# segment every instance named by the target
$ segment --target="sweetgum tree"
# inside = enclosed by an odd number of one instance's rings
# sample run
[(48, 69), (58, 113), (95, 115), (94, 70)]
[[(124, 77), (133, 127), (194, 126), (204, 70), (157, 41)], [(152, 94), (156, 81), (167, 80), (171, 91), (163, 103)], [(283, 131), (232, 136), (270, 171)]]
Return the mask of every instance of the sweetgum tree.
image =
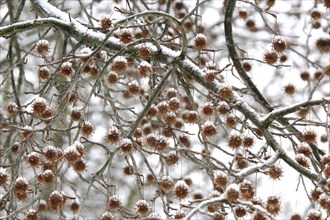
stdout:
[(1, 101), (0, 219), (161, 219), (303, 219), (325, 219), (330, 213), (330, 168), (329, 141), (330, 75), (329, 0), (236, 0), (183, 0), (104, 0), (68, 1), (23, 0), (19, 1), (1, 1), (0, 9), (1, 65)]

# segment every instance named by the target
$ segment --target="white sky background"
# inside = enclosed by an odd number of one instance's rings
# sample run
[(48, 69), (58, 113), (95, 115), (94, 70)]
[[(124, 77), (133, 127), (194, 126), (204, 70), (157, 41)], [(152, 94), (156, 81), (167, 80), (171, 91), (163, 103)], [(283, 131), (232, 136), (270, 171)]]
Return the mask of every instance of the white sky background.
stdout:
[[(280, 163), (285, 171), (285, 176), (279, 181), (271, 181), (268, 177), (261, 174), (255, 175), (250, 179), (253, 183), (257, 179), (258, 184), (257, 195), (265, 200), (269, 196), (276, 195), (280, 197), (282, 202), (282, 213), (275, 219), (287, 219), (293, 212), (297, 211), (301, 214), (310, 207), (310, 204), (301, 182), (297, 188), (299, 176), (298, 173), (289, 167), (287, 167), (283, 161)], [(294, 82), (299, 90), (306, 91), (306, 82), (301, 81), (299, 77), (300, 71), (293, 62), (289, 61), (284, 64), (292, 67), (285, 67), (276, 72), (274, 67), (270, 67), (265, 64), (261, 65), (257, 62), (253, 62), (253, 68), (251, 76), (259, 89), (264, 92), (266, 97), (271, 97), (272, 101), (277, 102), (279, 96), (284, 96), (282, 89), (287, 82)], [(261, 60), (265, 50), (270, 50), (271, 35), (263, 31), (254, 33), (249, 32), (244, 28), (245, 24), (242, 20), (236, 20), (234, 27), (234, 41), (243, 49), (247, 51), (249, 56)], [(290, 6), (292, 2), (297, 2), (300, 0), (289, 1), (281, 0), (277, 0), (276, 5), (269, 11), (277, 13), (281, 32), (288, 35), (288, 41), (303, 45), (306, 43), (306, 33), (302, 32), (304, 25), (309, 24), (310, 20), (303, 18), (298, 22), (292, 19), (286, 19), (285, 13), (291, 12), (292, 8)], [(213, 23), (219, 15), (218, 9), (209, 7), (203, 9), (202, 14), (202, 23), (206, 25)], [(211, 185), (206, 186), (202, 175), (197, 173), (189, 176), (194, 182), (194, 188), (199, 188), (205, 192), (204, 197), (213, 189)], [(96, 147), (93, 151), (91, 160), (98, 161), (95, 167), (90, 167), (84, 176), (89, 177), (87, 176), (97, 170), (103, 163), (103, 152)], [(112, 14), (114, 5), (111, 1), (103, 0), (100, 4), (96, 4), (94, 16), (98, 14)], [(103, 135), (109, 125), (102, 126), (98, 126), (92, 141), (103, 141)], [(307, 97), (308, 93), (306, 92), (304, 97), (300, 96), (294, 97), (284, 97), (285, 103), (277, 103), (280, 104), (292, 104), (298, 101), (304, 101)], [(70, 13), (75, 14), (79, 8), (76, 1), (65, 1), (66, 7)], [(185, 174), (189, 168), (179, 165), (175, 171), (170, 173), (174, 178), (180, 178), (182, 174)], [(241, 88), (242, 84), (227, 71), (224, 75), (227, 82)], [(217, 41), (216, 48), (223, 49), (218, 53), (228, 53), (224, 41), (224, 36), (220, 36)], [(38, 87), (38, 80), (36, 74), (36, 67), (32, 71), (27, 73), (26, 77)], [(321, 37), (323, 32), (314, 29), (310, 41), (311, 48), (314, 48), (316, 37)], [(313, 8), (314, 0), (305, 0), (301, 2), (306, 12)], [(220, 68), (224, 67), (228, 61), (223, 55), (221, 59), (215, 59)], [(88, 119), (94, 123), (102, 125), (103, 118), (94, 116)], [(119, 188), (116, 193), (124, 199), (126, 196), (127, 188)], [(238, 7), (246, 8), (250, 12), (254, 10), (249, 4), (237, 3)], [(312, 60), (322, 59), (324, 64), (330, 58), (326, 57), (310, 56)], [(26, 35), (26, 39), (32, 42), (37, 40), (35, 36), (27, 34), (21, 34)], [(282, 145), (285, 149), (292, 150), (290, 144), (282, 140)], [(29, 58), (29, 63), (39, 63), (42, 59)], [(276, 83), (271, 82), (276, 76), (284, 79)], [(187, 130), (198, 132), (195, 126), (189, 127), (185, 126)], [(214, 28), (214, 31), (219, 31), (223, 33), (223, 25)], [(80, 181), (72, 170), (72, 181)], [(263, 23), (257, 15), (257, 26), (262, 27)], [(35, 96), (26, 96), (24, 101), (28, 102), (32, 100)], [(193, 7), (196, 1), (194, 0), (184, 0)], [(305, 182), (309, 191), (311, 186), (310, 181), (305, 178)], [(222, 4), (222, 1), (213, 1), (214, 7), (219, 8), (217, 4)], [(318, 146), (327, 152), (327, 147), (324, 143)], [(313, 74), (316, 70), (312, 67), (305, 67)], [(120, 17), (118, 13), (113, 13), (112, 18), (116, 19)], [(7, 40), (0, 38), (0, 45), (5, 44)], [(274, 20), (270, 15), (264, 15), (271, 22)], [(0, 59), (3, 60), (5, 53), (0, 52)], [(320, 93), (315, 93), (314, 98), (320, 98)], [(202, 219), (202, 215), (196, 215), (195, 219)], [(0, 10), (1, 16), (5, 9), (1, 6)], [(134, 177), (131, 177), (126, 180), (134, 182)], [(245, 36), (247, 39), (239, 38), (236, 35)], [(192, 149), (200, 150), (200, 146), (196, 146)], [(102, 105), (98, 107), (101, 112), (103, 107)], [(98, 202), (103, 203), (103, 196)], [(325, 11), (324, 8), (319, 7), (320, 11)], [(259, 145), (257, 145), (255, 151), (258, 151)], [(78, 20), (86, 22), (83, 18)], [(298, 58), (294, 62), (300, 62)], [(234, 13), (237, 15), (237, 8)], [(268, 44), (263, 42), (268, 40)], [(325, 131), (320, 131), (321, 135)], [(99, 103), (96, 99), (95, 104)], [(323, 20), (323, 24), (327, 21)], [(254, 48), (253, 51), (250, 46)], [(263, 144), (263, 142), (257, 144)]]

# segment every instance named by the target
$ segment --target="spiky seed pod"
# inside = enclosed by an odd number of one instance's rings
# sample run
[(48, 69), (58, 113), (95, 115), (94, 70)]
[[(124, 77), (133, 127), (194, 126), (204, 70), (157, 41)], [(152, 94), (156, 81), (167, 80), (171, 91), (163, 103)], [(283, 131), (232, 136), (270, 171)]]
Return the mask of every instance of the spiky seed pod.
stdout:
[(330, 155), (328, 154), (324, 155), (321, 159), (321, 166), (323, 170), (325, 166), (325, 165), (329, 165), (330, 163)]
[(176, 97), (171, 97), (168, 102), (169, 109), (174, 112), (175, 112), (180, 109), (181, 104), (180, 100)]
[(183, 200), (187, 198), (190, 192), (190, 188), (189, 187), (186, 183), (185, 181), (181, 180), (179, 180), (174, 186), (173, 192), (175, 196), (176, 199), (179, 200)]
[(86, 137), (90, 136), (93, 132), (94, 134), (94, 126), (91, 122), (87, 121), (85, 121), (81, 128), (81, 131), (80, 131), (83, 136)]
[(291, 215), (290, 220), (302, 220), (302, 216), (301, 218), (300, 214), (296, 214), (298, 213)]
[(77, 213), (78, 212), (80, 207), (80, 203), (75, 200), (76, 201), (73, 201), (70, 205), (70, 210), (75, 213)]
[(157, 144), (157, 139), (158, 139), (156, 135), (154, 134), (148, 134), (145, 139), (145, 141), (147, 145), (148, 146), (152, 148), (155, 148)]
[(283, 54), (282, 53), (279, 59), (281, 63), (283, 63), (287, 61), (288, 59), (287, 55)]
[(110, 71), (105, 77), (105, 81), (106, 85), (110, 87), (116, 84), (119, 80), (118, 74), (116, 72), (112, 71)]
[(302, 137), (303, 141), (308, 143), (309, 144), (315, 143), (317, 139), (317, 135), (316, 132), (312, 131), (306, 131), (302, 133)]
[(80, 160), (81, 156), (80, 152), (77, 149), (74, 145), (70, 145), (72, 146), (67, 147), (64, 152), (64, 155), (67, 160), (71, 163), (73, 164), (75, 162), (79, 160)]
[(100, 73), (96, 66), (91, 66), (89, 71), (88, 72), (89, 76), (93, 78), (95, 78), (99, 76), (100, 74)]
[(56, 148), (52, 146), (48, 146), (44, 152), (44, 154), (43, 154), (46, 160), (50, 162), (54, 162), (60, 158), (63, 154), (63, 153), (60, 148)]
[(226, 215), (217, 211), (216, 210), (211, 219), (212, 220), (225, 220), (226, 219)]
[(215, 175), (214, 180), (214, 184), (217, 190), (221, 192), (223, 192), (225, 189), (228, 183), (228, 177), (222, 173), (219, 173)]
[(152, 128), (150, 124), (148, 123), (149, 124), (145, 124), (142, 129), (144, 135), (147, 135), (151, 133), (152, 132)]
[(73, 108), (70, 113), (70, 117), (72, 121), (79, 121), (81, 119), (82, 115), (82, 114), (77, 108)]
[(225, 102), (220, 102), (218, 105), (217, 109), (219, 114), (222, 115), (226, 115), (230, 112), (230, 108), (228, 104)]
[(64, 195), (59, 191), (54, 191), (49, 195), (48, 202), (48, 206), (52, 209), (56, 211), (59, 211), (64, 206), (66, 199)]
[(287, 40), (280, 36), (275, 36), (272, 41), (272, 46), (273, 50), (279, 53), (282, 53), (283, 52), (287, 49), (288, 45)]
[(146, 177), (147, 181), (147, 183), (152, 184), (156, 183), (155, 182), (155, 179), (153, 175), (152, 174), (148, 174)]
[(17, 142), (16, 142), (10, 147), (11, 153), (16, 154), (20, 148), (22, 146)]
[(304, 118), (306, 117), (309, 111), (309, 109), (307, 108), (301, 108), (298, 112), (299, 117)]
[(108, 131), (106, 133), (105, 137), (107, 142), (108, 142), (112, 144), (114, 144), (118, 143), (121, 137), (121, 132), (116, 128), (115, 127), (108, 129)]
[(168, 149), (169, 145), (166, 138), (163, 136), (158, 136), (157, 138), (157, 142), (155, 147), (154, 148), (156, 151), (161, 153), (162, 152), (166, 151)]
[(190, 187), (191, 187), (193, 183), (192, 181), (193, 180), (189, 178), (185, 178), (183, 181)]
[(202, 133), (206, 138), (210, 138), (214, 137), (217, 133), (217, 129), (213, 122), (211, 121), (207, 121), (202, 125), (201, 130), (202, 128)]
[(44, 200), (40, 200), (38, 206), (38, 210), (37, 208), (38, 213), (41, 213), (47, 210), (47, 202)]
[(315, 188), (312, 190), (311, 189), (310, 196), (311, 200), (315, 202), (319, 200), (321, 194), (322, 196), (323, 192), (319, 187), (317, 187)]
[(303, 142), (299, 144), (296, 150), (297, 154), (303, 154), (307, 157), (311, 158), (313, 154), (312, 150), (308, 143), (304, 142)]
[(237, 117), (233, 114), (229, 114), (228, 116), (227, 114), (226, 121), (226, 127), (230, 128), (234, 128), (236, 127), (238, 122)]
[(45, 123), (49, 123), (51, 119), (51, 116), (52, 118), (55, 114), (54, 110), (50, 107), (48, 105), (46, 108), (40, 116), (45, 122)]
[(185, 218), (187, 214), (184, 210), (180, 209), (176, 211), (173, 216), (175, 220), (176, 219), (181, 219)]
[(251, 182), (247, 180), (244, 180), (239, 186), (240, 191), (243, 198), (247, 200), (251, 200), (254, 197), (255, 193), (255, 188)]
[(245, 216), (247, 213), (247, 209), (246, 211), (245, 207), (240, 205), (241, 206), (236, 206), (234, 210), (235, 213), (237, 217), (241, 218)]
[(38, 55), (44, 58), (48, 53), (50, 49), (49, 46), (49, 42), (47, 40), (41, 39), (43, 40), (39, 40), (36, 45), (35, 47), (35, 51), (39, 54)]
[(123, 168), (123, 173), (128, 176), (130, 176), (134, 174), (134, 167), (130, 165), (128, 165)]
[(202, 200), (204, 198), (202, 194), (203, 193), (197, 192), (193, 194), (193, 199), (196, 200)]
[(135, 150), (135, 148), (131, 140), (127, 138), (124, 138), (119, 145), (120, 151), (121, 151), (123, 155), (127, 156), (133, 154), (133, 153)]
[(148, 45), (144, 44), (145, 45), (140, 45), (137, 50), (137, 52), (138, 56), (142, 58), (147, 60), (151, 58), (152, 49)]
[(254, 137), (250, 135), (245, 135), (243, 138), (243, 147), (247, 149), (252, 148), (255, 142), (255, 141)]
[(330, 9), (330, 0), (323, 0), (323, 2), (324, 6), (328, 9)]
[(206, 48), (208, 43), (207, 40), (206, 36), (204, 34), (200, 33), (198, 34), (197, 34), (193, 40), (193, 44), (196, 49), (201, 50), (199, 49), (204, 49)]
[(142, 130), (139, 128), (138, 128), (134, 131), (133, 136), (134, 138), (138, 140), (139, 139), (142, 137)]
[(273, 7), (275, 5), (276, 1), (277, 0), (267, 0), (266, 4), (267, 4), (268, 7)]
[(277, 62), (278, 58), (278, 54), (274, 51), (266, 51), (263, 56), (264, 61), (268, 64), (271, 65), (275, 64)]
[(330, 38), (328, 39), (323, 38), (319, 38), (316, 42), (316, 48), (322, 53), (329, 53), (330, 51)]
[(38, 154), (35, 152), (31, 152), (31, 153), (27, 155), (27, 162), (32, 166), (30, 167), (35, 167), (39, 166), (40, 162), (40, 158)]
[(227, 100), (227, 101), (231, 99), (232, 99), (232, 98), (234, 94), (234, 92), (232, 86), (228, 84), (224, 83), (221, 83), (219, 87), (217, 93), (220, 99), (223, 100)]
[(169, 109), (169, 105), (167, 101), (163, 101), (157, 104), (157, 106), (158, 114), (160, 115), (164, 115), (168, 113)]
[(81, 159), (80, 159), (76, 161), (72, 164), (73, 169), (78, 173), (80, 173), (85, 171), (87, 166), (85, 161)]
[(208, 84), (210, 84), (214, 82), (216, 78), (216, 73), (213, 71), (209, 70), (205, 72), (203, 76), (204, 82)]
[(0, 186), (6, 186), (9, 179), (9, 175), (8, 173), (4, 168), (0, 167)]
[(296, 91), (296, 88), (294, 84), (290, 83), (284, 86), (284, 90), (285, 94), (289, 95), (290, 96), (294, 95)]
[(138, 69), (139, 75), (142, 77), (146, 77), (150, 76), (153, 72), (153, 71), (152, 67), (150, 63), (146, 61), (143, 61), (139, 64)]
[(20, 192), (16, 192), (16, 197), (18, 201), (26, 202), (26, 201), (28, 198), (28, 191), (24, 191)]
[(329, 178), (330, 176), (330, 164), (326, 164), (323, 169), (323, 174), (324, 172), (325, 177)]
[(212, 116), (214, 112), (214, 107), (213, 103), (209, 102), (204, 103), (201, 107), (201, 110), (204, 115), (208, 117)]
[(107, 211), (108, 212), (103, 213), (99, 219), (102, 220), (115, 220), (115, 218), (113, 214)]
[(252, 69), (252, 65), (248, 62), (243, 62), (242, 66), (243, 68), (246, 72), (250, 72)]
[(169, 100), (174, 97), (177, 97), (178, 95), (178, 91), (174, 88), (169, 88), (166, 93), (166, 98)]
[(225, 192), (225, 196), (228, 201), (228, 202), (233, 203), (231, 202), (236, 202), (238, 199), (240, 195), (240, 193), (239, 188), (237, 184), (230, 184), (227, 188)]
[(24, 177), (19, 177), (15, 180), (14, 185), (14, 189), (16, 193), (22, 193), (27, 192), (28, 188), (29, 188), (29, 184), (28, 180)]
[(167, 114), (163, 116), (164, 120), (164, 122), (168, 125), (173, 125), (176, 121), (177, 116), (176, 115), (174, 112), (168, 112)]
[(318, 21), (312, 21), (312, 28), (317, 29), (319, 29), (321, 26), (321, 22), (317, 20)]
[(117, 56), (112, 62), (112, 64), (111, 69), (117, 73), (119, 74), (123, 74), (127, 69), (128, 65), (127, 59), (125, 57), (121, 56)]
[(130, 94), (134, 96), (135, 95), (139, 95), (140, 93), (141, 88), (139, 84), (136, 80), (134, 80), (130, 82), (127, 85), (127, 90)]
[(60, 72), (64, 77), (71, 77), (72, 73), (73, 75), (73, 70), (72, 63), (68, 62), (65, 62), (61, 65)]
[(252, 217), (252, 220), (267, 220), (267, 219), (264, 214), (258, 211), (255, 211)]
[(274, 180), (278, 180), (283, 176), (283, 172), (284, 172), (282, 168), (280, 166), (276, 165), (272, 165), (268, 170), (268, 174), (270, 178)]
[(47, 66), (43, 66), (39, 68), (38, 72), (38, 76), (40, 80), (48, 80), (50, 77), (51, 73), (48, 67)]
[[(86, 47), (82, 49), (81, 49), (80, 53), (84, 56), (86, 57), (81, 57), (80, 60), (82, 62), (86, 62), (91, 59), (88, 58), (90, 58), (89, 56), (92, 52), (91, 48), (87, 47)], [(93, 63), (88, 63), (91, 64)], [(88, 64), (87, 66), (89, 66)]]
[(308, 158), (303, 154), (297, 154), (295, 158), (296, 162), (302, 166), (306, 168), (309, 168), (310, 167), (310, 163)]
[(184, 112), (182, 116), (182, 118), (186, 123), (190, 123), (195, 124), (193, 123), (198, 123), (199, 119), (199, 116), (197, 112), (195, 111), (188, 111), (188, 110)]
[(238, 152), (236, 159), (235, 157), (237, 167), (240, 169), (243, 169), (247, 167), (248, 166), (248, 162), (246, 158), (246, 157), (239, 153)]
[(18, 115), (19, 111), (18, 109), (18, 105), (17, 104), (13, 102), (9, 102), (6, 106), (6, 110), (8, 115), (10, 116), (14, 116)]
[(308, 211), (306, 220), (322, 220), (322, 212), (318, 210), (314, 209), (312, 209)]
[(119, 37), (120, 41), (124, 43), (125, 44), (131, 43), (134, 39), (134, 35), (130, 29), (126, 28), (123, 29), (122, 28), (119, 34)]
[(172, 177), (168, 176), (162, 176), (158, 184), (159, 186), (159, 187), (163, 193), (167, 193), (171, 191), (173, 189), (174, 185), (174, 179), (173, 181)]
[(102, 29), (107, 30), (111, 28), (112, 23), (111, 19), (109, 15), (102, 15), (100, 21), (99, 19), (99, 23)]
[(33, 114), (36, 115), (41, 116), (46, 109), (47, 107), (47, 102), (44, 98), (40, 97), (39, 97), (35, 99), (34, 99), (31, 106), (32, 108)]
[(280, 211), (281, 207), (281, 203), (279, 198), (275, 196), (269, 196), (267, 199), (266, 204), (266, 208), (269, 213), (273, 215), (278, 215)]
[(252, 19), (248, 19), (245, 24), (246, 24), (246, 26), (249, 30), (249, 31), (253, 32), (257, 31), (256, 24), (254, 20)]
[(320, 205), (323, 209), (329, 209), (330, 207), (330, 200), (329, 196), (325, 195), (327, 194), (323, 194), (319, 197), (318, 201)]
[(173, 127), (167, 126), (169, 127), (166, 127), (162, 129), (162, 133), (165, 137), (169, 138), (173, 137), (175, 133), (174, 132), (172, 128)]
[(122, 202), (119, 196), (115, 195), (113, 195), (109, 197), (108, 202), (108, 208), (113, 211), (115, 211), (121, 208), (122, 204)]
[(319, 20), (322, 16), (321, 12), (319, 10), (315, 9), (313, 9), (310, 14), (312, 19), (317, 20)]
[(24, 220), (38, 220), (39, 218), (38, 212), (34, 209), (29, 209), (27, 213), (26, 212)]
[(150, 117), (156, 117), (158, 113), (158, 109), (157, 106), (153, 105), (149, 108), (147, 115)]
[(244, 20), (246, 20), (248, 17), (248, 12), (244, 9), (240, 9), (238, 13), (239, 17)]
[(46, 169), (48, 170), (46, 170), (41, 174), (42, 182), (46, 183), (47, 184), (53, 183), (55, 180), (55, 175), (52, 170)]
[(303, 81), (309, 81), (310, 79), (310, 73), (307, 71), (305, 71), (301, 73), (300, 72), (300, 76)]
[(182, 119), (181, 118), (177, 118), (176, 123), (175, 121), (174, 127), (177, 129), (181, 129), (183, 127), (184, 123)]
[(33, 128), (30, 126), (24, 126), (20, 133), (23, 140), (28, 140), (33, 138), (35, 133)]
[(191, 146), (191, 141), (189, 136), (185, 135), (180, 135), (182, 136), (179, 136), (178, 140), (179, 138), (179, 140), (182, 144), (184, 146), (188, 148), (192, 147)]
[(145, 200), (140, 200), (135, 203), (135, 209), (136, 213), (140, 216), (138, 217), (144, 217), (148, 215), (148, 214), (151, 210), (149, 203)]
[(229, 147), (233, 149), (235, 149), (239, 148), (242, 144), (243, 140), (241, 134), (237, 133), (234, 133), (230, 134), (227, 140), (228, 144)]
[(322, 143), (326, 143), (328, 140), (328, 135), (327, 134), (323, 134), (322, 136), (321, 134), (320, 140)]

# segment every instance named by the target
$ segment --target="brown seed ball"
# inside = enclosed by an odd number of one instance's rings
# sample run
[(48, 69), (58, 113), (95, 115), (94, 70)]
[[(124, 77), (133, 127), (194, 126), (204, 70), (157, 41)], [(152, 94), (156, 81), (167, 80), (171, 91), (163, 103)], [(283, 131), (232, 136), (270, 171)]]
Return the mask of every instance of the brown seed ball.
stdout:
[(228, 146), (233, 149), (235, 149), (239, 148), (242, 144), (243, 140), (241, 134), (235, 133), (231, 134), (230, 134), (227, 141), (228, 142)]
[(112, 143), (110, 144), (114, 144), (118, 143), (121, 137), (121, 133), (117, 128), (113, 127), (114, 128), (110, 128), (106, 133), (105, 137), (107, 142)]
[(94, 126), (91, 122), (87, 121), (85, 121), (81, 128), (81, 134), (85, 137), (87, 137), (91, 135), (94, 131)]
[(131, 140), (126, 138), (124, 139), (123, 139), (119, 145), (120, 151), (121, 151), (123, 155), (127, 156), (133, 154), (133, 153), (135, 150), (135, 148)]
[(297, 154), (295, 158), (296, 162), (302, 166), (306, 168), (309, 168), (310, 167), (310, 163), (308, 159), (305, 155), (301, 154)]
[(102, 214), (100, 218), (100, 220), (115, 220), (115, 218), (112, 213), (108, 212), (106, 212)]
[(138, 69), (139, 75), (142, 77), (146, 77), (150, 76), (153, 72), (152, 66), (147, 61), (143, 61), (139, 64)]
[(176, 115), (174, 112), (168, 112), (167, 114), (163, 116), (164, 122), (168, 125), (173, 125), (176, 121), (177, 116)]
[(278, 215), (280, 211), (281, 207), (281, 203), (279, 198), (275, 196), (270, 196), (267, 198), (266, 207), (267, 211), (271, 214), (274, 215)]
[(285, 94), (290, 95), (288, 96), (292, 96), (294, 95), (296, 91), (296, 87), (294, 86), (295, 85), (290, 83), (284, 86), (284, 90)]
[(177, 129), (181, 129), (183, 127), (184, 123), (182, 119), (181, 118), (177, 118), (176, 123), (175, 121), (174, 127)]
[(182, 219), (186, 217), (187, 213), (181, 209), (180, 209), (175, 212), (173, 217), (175, 218), (173, 219)]
[(301, 73), (300, 72), (300, 76), (303, 81), (309, 81), (310, 79), (310, 73), (307, 71), (305, 71)]
[(74, 163), (79, 160), (80, 160), (81, 156), (80, 152), (77, 149), (75, 145), (70, 145), (72, 146), (67, 147), (64, 152), (64, 155), (66, 159), (67, 159), (69, 163)]
[(32, 166), (30, 167), (35, 167), (39, 166), (40, 162), (40, 158), (38, 154), (35, 152), (33, 152), (28, 155), (27, 156), (27, 162)]
[(191, 141), (189, 136), (185, 135), (180, 135), (182, 136), (179, 136), (178, 140), (180, 141), (182, 145), (188, 148), (192, 147), (191, 146)]
[(187, 185), (185, 181), (179, 180), (181, 181), (179, 181), (174, 185), (174, 189), (173, 189), (175, 197), (178, 200), (183, 200), (187, 198), (189, 194), (190, 190), (188, 185)]
[(322, 136), (321, 134), (320, 140), (322, 143), (326, 143), (328, 140), (328, 135), (327, 134), (323, 134)]
[(306, 220), (320, 220), (324, 219), (322, 217), (322, 212), (318, 210), (314, 209), (310, 209), (312, 210), (308, 211)]
[(320, 195), (324, 194), (323, 193), (323, 191), (318, 187), (317, 187), (313, 189), (310, 193), (311, 200), (315, 202), (319, 200)]
[(204, 198), (202, 194), (198, 192), (194, 194), (193, 195), (193, 199), (196, 200), (202, 200)]
[(135, 95), (139, 95), (141, 90), (141, 88), (139, 84), (136, 80), (133, 81), (128, 83), (127, 86), (127, 90), (130, 94), (134, 96)]
[(243, 69), (247, 72), (250, 72), (252, 69), (252, 65), (248, 62), (243, 62), (242, 67), (243, 65)]
[(239, 10), (238, 14), (241, 19), (246, 20), (248, 17), (248, 12), (246, 10), (242, 9), (240, 10)]
[(40, 80), (48, 80), (50, 77), (51, 73), (48, 67), (44, 66), (42, 67), (40, 67), (38, 71), (38, 76)]
[(202, 127), (202, 133), (206, 138), (210, 138), (214, 137), (217, 133), (217, 129), (213, 122), (209, 121), (207, 121), (202, 125), (201, 129)]
[(283, 63), (287, 61), (288, 59), (287, 55), (283, 54), (280, 56), (280, 62)]
[(149, 108), (147, 115), (150, 117), (156, 117), (158, 113), (158, 109), (157, 106), (153, 105)]
[(195, 111), (185, 111), (182, 116), (182, 119), (187, 123), (198, 123), (199, 119), (199, 116), (197, 112)]
[(277, 0), (267, 0), (266, 4), (267, 4), (268, 7), (271, 7), (275, 5), (276, 1)]
[(19, 177), (15, 180), (14, 185), (14, 189), (16, 193), (22, 193), (27, 192), (29, 185), (29, 183), (27, 179), (23, 177)]
[(268, 174), (270, 178), (274, 180), (278, 180), (283, 176), (283, 172), (284, 172), (282, 168), (280, 166), (276, 165), (272, 165), (268, 170)]
[(79, 121), (81, 119), (82, 115), (82, 114), (77, 108), (73, 108), (70, 113), (70, 117), (72, 121)]
[(218, 95), (221, 100), (228, 100), (232, 99), (232, 98), (234, 94), (234, 92), (232, 86), (225, 83), (221, 83), (217, 92)]
[(204, 34), (200, 33), (198, 34), (197, 34), (193, 40), (193, 44), (196, 49), (201, 50), (199, 49), (204, 49), (206, 48), (208, 43), (207, 40), (206, 36)]
[(168, 176), (164, 176), (160, 178), (159, 184), (158, 182), (159, 187), (163, 193), (168, 193), (173, 189), (174, 185), (174, 179), (173, 181), (172, 177)]
[(247, 135), (243, 137), (243, 147), (247, 149), (252, 147), (254, 145), (255, 141), (256, 140), (252, 137), (254, 136)]
[(32, 103), (32, 110), (34, 115), (36, 115), (41, 116), (46, 109), (47, 107), (47, 102), (44, 98), (40, 97), (39, 97), (35, 99), (34, 99)]
[(317, 20), (321, 18), (322, 16), (321, 12), (319, 10), (316, 9), (312, 10), (312, 12), (310, 14), (312, 18), (312, 19)]
[(201, 107), (201, 110), (204, 115), (208, 117), (212, 116), (214, 112), (214, 107), (213, 103), (209, 102), (204, 103)]
[(64, 206), (66, 199), (62, 193), (58, 191), (54, 191), (49, 195), (48, 202), (48, 206), (52, 209), (56, 211), (59, 211)]
[(30, 126), (24, 126), (23, 129), (22, 129), (20, 134), (23, 140), (28, 140), (33, 138), (35, 133), (33, 128)]
[(47, 40), (41, 39), (43, 40), (39, 40), (36, 45), (35, 48), (35, 50), (38, 54), (39, 55), (44, 58), (48, 53), (50, 48), (49, 47), (49, 42)]
[(128, 176), (130, 176), (134, 174), (134, 167), (130, 165), (128, 165), (123, 168), (123, 173)]
[(236, 164), (239, 169), (243, 169), (247, 167), (248, 166), (248, 162), (247, 160), (242, 154), (238, 153), (236, 159), (235, 157), (236, 161)]
[(48, 105), (44, 111), (40, 116), (44, 121), (45, 123), (49, 123), (51, 120), (51, 119), (55, 114), (54, 110), (50, 107)]
[(214, 184), (217, 190), (221, 192), (223, 192), (226, 187), (228, 183), (228, 177), (222, 173), (218, 173), (220, 174), (215, 175), (214, 180)]
[(193, 180), (189, 178), (185, 178), (184, 181), (189, 187), (191, 187), (193, 183), (192, 181)]
[(255, 188), (251, 182), (247, 180), (244, 180), (239, 186), (240, 191), (243, 198), (247, 200), (251, 200), (255, 195)]
[(328, 9), (330, 9), (330, 0), (323, 0), (323, 2), (324, 6)]
[(75, 213), (77, 213), (80, 207), (80, 203), (76, 201), (73, 201), (70, 205), (70, 210)]
[(110, 87), (116, 84), (119, 80), (118, 74), (116, 72), (112, 71), (110, 71), (105, 77), (105, 83), (108, 84), (106, 85)]
[(304, 142), (300, 143), (297, 147), (296, 152), (298, 154), (302, 154), (306, 156), (307, 157), (311, 158), (313, 154), (312, 150), (308, 143)]
[(287, 49), (288, 45), (287, 40), (280, 36), (277, 36), (273, 38), (272, 44), (273, 50), (279, 53), (281, 53), (285, 51)]
[(111, 195), (113, 196), (109, 197), (108, 202), (108, 207), (111, 211), (115, 211), (121, 208), (122, 204), (122, 202), (119, 196), (115, 195)]
[(249, 30), (249, 31), (253, 32), (257, 31), (256, 24), (254, 20), (250, 19), (246, 21), (246, 26)]
[(240, 195), (239, 190), (239, 188), (237, 184), (232, 184), (228, 186), (225, 192), (225, 196), (229, 203), (232, 203), (237, 201)]
[(230, 106), (225, 102), (220, 102), (218, 105), (217, 109), (219, 114), (222, 115), (227, 115), (230, 111)]
[(128, 65), (127, 59), (125, 57), (121, 56), (117, 56), (112, 62), (112, 70), (119, 74), (123, 74), (127, 69)]
[(309, 111), (309, 109), (307, 108), (301, 108), (298, 112), (299, 117), (304, 118), (306, 117)]
[(315, 143), (317, 139), (317, 135), (316, 132), (312, 131), (306, 131), (302, 133), (302, 137), (303, 141), (308, 143), (309, 144)]
[(232, 114), (231, 114), (227, 116), (226, 119), (226, 127), (230, 128), (234, 128), (236, 127), (238, 122), (236, 121), (238, 121), (236, 116)]
[(23, 220), (38, 220), (39, 218), (38, 212), (34, 209), (29, 209), (27, 213), (25, 215), (25, 219)]
[(149, 203), (145, 200), (140, 200), (135, 203), (135, 209), (136, 213), (140, 216), (138, 217), (144, 217), (148, 215), (148, 214), (151, 210)]
[[(152, 53), (152, 49), (147, 45), (141, 45), (140, 47), (139, 45), (137, 52), (138, 56), (146, 60), (149, 60), (151, 57)], [(152, 70), (152, 68), (150, 72), (150, 68), (149, 66), (148, 68), (149, 70), (148, 70), (151, 74)]]
[(155, 182), (155, 179), (153, 175), (152, 174), (148, 174), (146, 178), (147, 179), (147, 183), (152, 184), (156, 183)]
[(174, 112), (178, 111), (181, 106), (181, 104), (180, 100), (176, 97), (171, 97), (168, 102), (169, 109)]
[(52, 170), (47, 169), (47, 170), (44, 171), (41, 175), (42, 182), (48, 184), (53, 183), (55, 180), (55, 175)]
[(165, 157), (165, 161), (168, 166), (172, 166), (178, 163), (180, 159), (180, 156), (175, 152), (171, 152), (166, 156)]
[(76, 161), (72, 164), (73, 169), (78, 173), (80, 173), (86, 171), (86, 166), (87, 168), (86, 162), (81, 159), (80, 159)]
[(71, 77), (71, 74), (72, 76), (74, 69), (73, 71), (72, 63), (68, 62), (64, 62), (61, 66), (60, 69), (60, 73), (65, 77)]
[(268, 52), (270, 51), (266, 51), (263, 56), (264, 61), (268, 64), (271, 65), (275, 64), (277, 62), (278, 58), (278, 54), (276, 52), (272, 51)]
[(18, 115), (19, 111), (18, 109), (18, 105), (17, 104), (13, 102), (9, 102), (6, 106), (6, 110), (9, 116), (14, 116)]
[(130, 29), (125, 28), (121, 30), (119, 34), (119, 37), (120, 41), (124, 43), (125, 44), (131, 43), (134, 40), (134, 36)]
[(316, 42), (316, 48), (322, 53), (329, 53), (330, 51), (330, 38), (328, 39), (323, 38), (319, 38)]
[(204, 81), (205, 83), (210, 84), (214, 82), (216, 78), (216, 73), (213, 71), (206, 71), (204, 77), (203, 75)]
[(169, 105), (167, 101), (163, 101), (157, 104), (157, 106), (158, 114), (160, 115), (164, 115), (168, 113), (169, 109)]
[(106, 15), (102, 15), (100, 20), (99, 23), (102, 29), (106, 30), (110, 29), (110, 28), (112, 24), (112, 20), (111, 22), (110, 16)]
[(290, 218), (290, 220), (302, 220), (302, 217), (298, 214), (293, 214)]
[(263, 213), (257, 211), (253, 214), (252, 219), (253, 220), (267, 220), (267, 219)]
[(312, 24), (312, 28), (317, 29), (318, 29), (322, 26), (321, 25), (320, 21), (313, 21)]
[(4, 168), (0, 167), (0, 186), (6, 186), (9, 179), (9, 175), (8, 173)]

